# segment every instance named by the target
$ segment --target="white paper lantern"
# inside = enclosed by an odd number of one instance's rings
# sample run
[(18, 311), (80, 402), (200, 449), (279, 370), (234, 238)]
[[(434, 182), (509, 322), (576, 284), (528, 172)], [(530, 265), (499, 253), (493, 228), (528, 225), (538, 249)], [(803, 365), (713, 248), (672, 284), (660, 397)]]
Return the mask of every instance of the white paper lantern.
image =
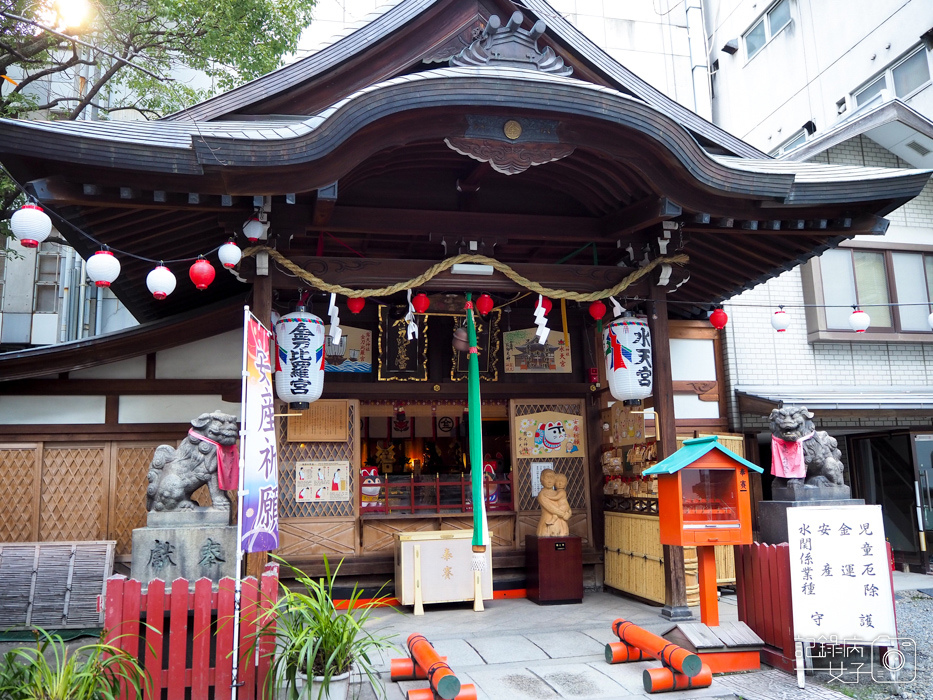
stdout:
[(771, 318), (771, 326), (778, 332), (785, 332), (789, 326), (791, 321), (790, 316), (781, 308), (773, 314)]
[(108, 250), (102, 250), (97, 252), (88, 259), (86, 265), (86, 272), (89, 278), (99, 287), (109, 287), (111, 283), (117, 279), (121, 270), (121, 265), (118, 259)]
[(855, 309), (849, 318), (849, 324), (853, 331), (860, 333), (865, 332), (870, 325), (870, 315), (859, 309)]
[(167, 267), (160, 265), (153, 269), (147, 276), (146, 282), (149, 290), (157, 300), (164, 300), (167, 296), (173, 292), (176, 286), (176, 279), (173, 273)]
[(280, 399), (288, 403), (290, 408), (296, 410), (303, 410), (320, 397), (323, 392), (325, 328), (321, 319), (302, 308), (279, 319), (275, 326), (277, 353), (275, 380), (276, 393)]
[(50, 235), (52, 223), (48, 215), (38, 206), (34, 204), (26, 204), (12, 215), (10, 224), (13, 235), (18, 239), (23, 247), (30, 248), (36, 248)]
[(255, 243), (257, 240), (266, 238), (266, 232), (270, 223), (262, 221), (256, 217), (252, 217), (243, 224), (243, 233), (250, 242)]
[(618, 401), (641, 399), (651, 396), (653, 389), (653, 361), (650, 334), (646, 319), (635, 317), (620, 317), (608, 324), (603, 333), (603, 342), (606, 359), (606, 370), (610, 391), (613, 397)]
[(242, 252), (235, 242), (229, 241), (221, 245), (218, 251), (218, 258), (225, 268), (233, 268), (240, 260), (242, 256)]

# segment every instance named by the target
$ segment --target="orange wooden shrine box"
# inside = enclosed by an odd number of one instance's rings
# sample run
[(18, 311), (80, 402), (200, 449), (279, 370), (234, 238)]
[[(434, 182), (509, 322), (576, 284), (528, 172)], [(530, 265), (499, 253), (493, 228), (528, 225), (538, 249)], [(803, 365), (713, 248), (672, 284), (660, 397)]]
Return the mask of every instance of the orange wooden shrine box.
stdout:
[(715, 436), (685, 440), (682, 449), (642, 473), (658, 477), (658, 506), (661, 544), (697, 547), (699, 584), (702, 623), (682, 623), (664, 633), (665, 638), (698, 653), (703, 662), (709, 665), (714, 673), (759, 669), (759, 650), (763, 643), (744, 622), (727, 623), (720, 628), (715, 555), (715, 545), (752, 544), (751, 511), (749, 475), (753, 471), (761, 473), (762, 469), (724, 447)]
[(644, 471), (643, 475), (657, 475), (659, 500), (660, 542), (665, 545), (690, 546), (750, 544), (752, 540), (749, 474), (751, 470), (761, 473), (762, 469), (729, 450), (719, 443), (716, 436), (685, 440), (682, 448), (666, 459)]

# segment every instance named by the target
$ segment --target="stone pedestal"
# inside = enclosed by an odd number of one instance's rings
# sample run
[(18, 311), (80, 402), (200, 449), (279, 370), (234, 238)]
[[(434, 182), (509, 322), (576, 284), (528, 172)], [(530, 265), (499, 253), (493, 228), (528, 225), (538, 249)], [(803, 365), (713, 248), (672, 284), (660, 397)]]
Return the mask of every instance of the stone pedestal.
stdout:
[[(759, 541), (766, 544), (777, 544), (788, 542), (787, 513), (787, 508), (814, 506), (838, 506), (865, 505), (864, 499), (840, 498), (809, 498), (811, 499), (761, 501), (758, 506), (759, 536)], [(815, 492), (822, 490), (814, 488), (805, 490)], [(848, 493), (850, 487), (842, 487)], [(841, 487), (828, 487), (837, 489)]]
[(208, 578), (216, 584), (222, 577), (235, 577), (237, 527), (229, 525), (230, 512), (226, 509), (200, 508), (196, 510), (168, 512), (149, 512), (147, 519), (147, 527), (134, 529), (132, 535), (131, 577), (142, 582), (144, 587), (153, 579), (163, 579), (169, 586), (174, 579), (185, 578), (192, 582), (200, 578)]
[(837, 485), (815, 486), (796, 483), (784, 487), (772, 486), (772, 501), (808, 501), (851, 500), (851, 490), (848, 485), (836, 486)]

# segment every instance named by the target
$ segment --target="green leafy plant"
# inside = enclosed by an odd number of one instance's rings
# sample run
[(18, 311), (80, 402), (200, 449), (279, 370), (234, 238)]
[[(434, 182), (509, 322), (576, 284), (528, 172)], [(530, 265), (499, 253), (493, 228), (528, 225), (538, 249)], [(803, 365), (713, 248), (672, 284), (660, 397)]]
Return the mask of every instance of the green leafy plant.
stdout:
[(342, 560), (332, 571), (325, 556), (325, 577), (313, 578), (292, 567), (295, 574), (295, 590), (282, 584), (282, 593), (277, 603), (264, 614), (260, 622), (258, 639), (263, 633), (272, 634), (271, 627), (275, 626), (276, 644), (269, 679), (280, 689), (284, 688), (286, 700), (294, 700), (300, 696), (302, 677), (306, 683), (314, 676), (319, 683), (318, 698), (326, 698), (333, 679), (354, 669), (365, 675), (378, 697), (385, 694), (374, 667), (377, 651), (384, 649), (396, 649), (390, 640), (395, 635), (377, 636), (363, 628), (376, 608), (387, 604), (381, 588), (374, 599), (361, 601), (363, 591), (355, 584), (347, 600), (345, 610), (339, 609), (333, 598), (334, 585)]
[(37, 628), (35, 646), (20, 647), (6, 652), (0, 659), (0, 699), (5, 700), (113, 700), (120, 695), (121, 685), (125, 685), (130, 689), (130, 696), (142, 697), (148, 676), (137, 660), (122, 649), (100, 642), (85, 645), (69, 650), (62, 637)]

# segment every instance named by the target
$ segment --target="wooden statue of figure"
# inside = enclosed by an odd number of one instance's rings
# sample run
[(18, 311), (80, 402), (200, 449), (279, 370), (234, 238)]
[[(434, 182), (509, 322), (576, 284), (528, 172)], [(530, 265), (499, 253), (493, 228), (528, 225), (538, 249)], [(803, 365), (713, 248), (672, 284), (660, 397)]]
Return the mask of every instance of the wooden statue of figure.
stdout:
[(567, 477), (550, 469), (545, 469), (540, 476), (542, 488), (538, 495), (537, 499), (542, 511), (537, 530), (537, 537), (564, 537), (569, 535), (569, 527), (568, 522), (571, 516), (571, 511), (564, 488), (567, 483)]

